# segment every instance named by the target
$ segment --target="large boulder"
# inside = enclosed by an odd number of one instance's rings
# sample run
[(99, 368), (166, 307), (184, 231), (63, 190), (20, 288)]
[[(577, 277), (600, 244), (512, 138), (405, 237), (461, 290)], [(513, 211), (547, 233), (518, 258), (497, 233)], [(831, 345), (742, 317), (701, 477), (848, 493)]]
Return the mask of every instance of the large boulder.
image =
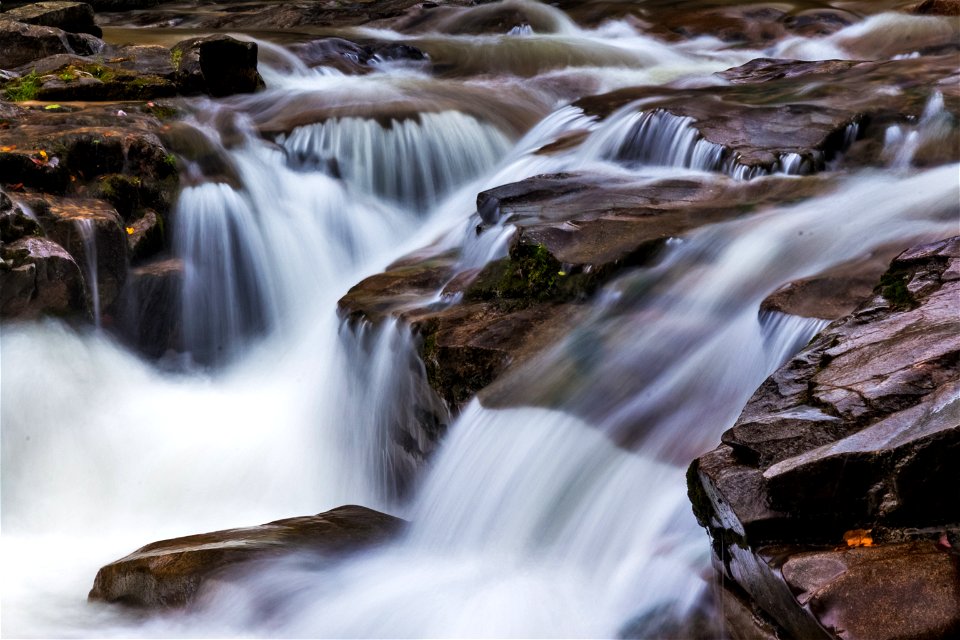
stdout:
[(26, 236), (12, 243), (0, 245), (0, 317), (27, 319), (45, 315), (65, 316), (85, 314), (84, 283), (80, 269), (73, 257), (59, 245), (49, 239), (33, 236)]
[(194, 94), (205, 93), (215, 97), (220, 97), (240, 93), (252, 93), (264, 88), (264, 82), (257, 69), (257, 43), (240, 41), (228, 36), (209, 36), (182, 41), (173, 47), (171, 54), (176, 72), (176, 83), (183, 94)]
[(3, 14), (3, 18), (29, 24), (57, 28), (67, 32), (76, 33), (85, 33), (98, 37), (102, 36), (102, 29), (95, 24), (93, 9), (89, 3), (58, 1), (39, 2), (8, 10)]
[(0, 50), (0, 69), (12, 69), (39, 59), (56, 54), (92, 55), (99, 52), (104, 43), (91, 35), (66, 32), (58, 28), (27, 24), (6, 18), (6, 14), (0, 14), (0, 41), (4, 45)]
[[(718, 570), (745, 592), (755, 608), (793, 637), (890, 638), (952, 637), (960, 631), (960, 472), (960, 317), (956, 314), (960, 292), (960, 236), (904, 251), (891, 265), (868, 300), (829, 327), (758, 389), (734, 427), (724, 434), (719, 448), (696, 459), (688, 474), (690, 493), (698, 519), (711, 532)], [(882, 613), (895, 605), (897, 615)], [(837, 551), (837, 544), (855, 549)]]
[(254, 560), (266, 560), (294, 552), (301, 552), (337, 557), (385, 542), (397, 533), (405, 522), (401, 519), (358, 506), (344, 506), (318, 515), (285, 519), (253, 527), (225, 530), (155, 542), (101, 568), (96, 577), (89, 595), (90, 599), (148, 608), (164, 608), (181, 607), (190, 603), (206, 583), (215, 579), (227, 579), (231, 572)]

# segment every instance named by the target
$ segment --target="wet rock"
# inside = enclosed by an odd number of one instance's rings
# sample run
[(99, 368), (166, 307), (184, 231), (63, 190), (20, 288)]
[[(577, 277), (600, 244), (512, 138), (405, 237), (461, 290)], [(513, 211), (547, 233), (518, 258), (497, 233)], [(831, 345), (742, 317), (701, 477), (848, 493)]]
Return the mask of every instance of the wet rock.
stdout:
[(925, 0), (912, 8), (912, 12), (916, 14), (923, 15), (960, 16), (960, 3), (956, 0)]
[[(85, 278), (93, 277), (90, 271), (91, 265), (95, 266), (100, 308), (106, 312), (116, 300), (123, 288), (127, 273), (127, 236), (118, 213), (107, 201), (89, 198), (68, 198), (47, 196), (41, 201), (35, 201), (38, 217), (47, 235), (65, 248), (84, 269)], [(87, 286), (87, 295), (93, 295), (92, 287)]]
[[(627, 268), (653, 263), (668, 240), (701, 226), (752, 212), (785, 199), (802, 199), (821, 191), (827, 183), (814, 177), (796, 181), (762, 180), (745, 183), (719, 177), (711, 180), (683, 179), (622, 180), (591, 174), (555, 174), (535, 177), (485, 191), (478, 196), (479, 230), (495, 233), (514, 227), (507, 258), (493, 261), (484, 268), (455, 272), (456, 256), (413, 257), (357, 284), (340, 302), (340, 313), (352, 321), (380, 322), (392, 316), (409, 325), (421, 340), (421, 350), (429, 383), (455, 410), (571, 329), (585, 309), (584, 301), (601, 285)], [(496, 406), (513, 404), (498, 382), (483, 401)]]
[(259, 526), (206, 533), (152, 543), (100, 569), (89, 595), (90, 599), (148, 608), (169, 608), (187, 606), (208, 581), (229, 579), (229, 572), (238, 570), (244, 563), (278, 557), (293, 552), (303, 552), (331, 556), (340, 556), (384, 542), (401, 530), (403, 520), (359, 506), (344, 506), (318, 515), (279, 520)]
[[(690, 494), (699, 522), (710, 529), (720, 570), (748, 594), (750, 600), (793, 637), (894, 638), (951, 637), (960, 631), (960, 555), (950, 541), (960, 534), (960, 473), (955, 464), (960, 454), (960, 322), (955, 310), (960, 294), (960, 236), (906, 250), (892, 262), (871, 295), (850, 314), (833, 323), (756, 391), (734, 427), (723, 435), (723, 445), (695, 460), (688, 475)], [(829, 546), (844, 543), (857, 548), (838, 550)]]
[(264, 82), (257, 70), (257, 44), (250, 42), (243, 42), (228, 36), (209, 36), (182, 41), (173, 47), (171, 54), (176, 73), (176, 83), (181, 93), (188, 95), (202, 93), (208, 94), (214, 97), (220, 97), (240, 93), (252, 93), (264, 88)]
[(26, 214), (20, 206), (13, 203), (7, 194), (0, 190), (0, 242), (7, 244), (12, 243), (26, 236), (35, 236), (42, 235), (42, 230), (38, 222), (32, 217)]
[[(825, 169), (832, 160), (838, 168), (878, 161), (880, 154), (876, 148), (865, 157), (852, 149), (861, 139), (882, 147), (887, 125), (919, 117), (935, 92), (943, 93), (949, 111), (956, 113), (960, 108), (957, 98), (946, 98), (955, 82), (955, 54), (928, 57), (880, 62), (827, 61), (813, 62), (759, 59), (720, 74), (730, 86), (695, 88), (636, 87), (585, 98), (574, 103), (590, 115), (603, 119), (636, 101), (636, 110), (648, 115), (625, 134), (624, 143), (608, 152), (611, 158), (625, 163), (663, 164), (655, 133), (665, 136), (667, 129), (689, 127), (704, 141), (714, 145), (709, 156), (698, 160), (706, 168), (748, 178), (774, 171), (807, 174)], [(678, 118), (691, 119), (685, 125)], [(680, 162), (671, 156), (670, 163)]]
[(38, 59), (57, 54), (70, 53), (80, 55), (93, 55), (102, 48), (103, 42), (90, 35), (69, 33), (57, 28), (32, 25), (7, 19), (5, 14), (0, 14), (0, 40), (4, 45), (0, 52), (0, 69), (12, 69)]
[(102, 36), (102, 30), (95, 24), (93, 8), (88, 4), (79, 2), (57, 1), (50, 1), (30, 4), (3, 12), (3, 18), (27, 24), (58, 28), (68, 32), (89, 34), (98, 37)]
[[(142, 74), (83, 59), (70, 61), (47, 72), (34, 71), (38, 76), (34, 99), (48, 101), (110, 101), (151, 100), (176, 96), (177, 88), (172, 81), (159, 76)], [(36, 67), (49, 67), (45, 58)]]
[(150, 358), (160, 358), (166, 354), (182, 351), (181, 296), (184, 273), (183, 261), (175, 259), (161, 259), (131, 269), (126, 282), (119, 313), (118, 333), (136, 350)]
[(162, 251), (165, 246), (165, 236), (162, 218), (153, 210), (146, 210), (141, 217), (129, 222), (125, 228), (128, 244), (128, 254), (132, 264), (154, 256)]
[(0, 249), (0, 316), (7, 318), (29, 319), (44, 315), (55, 315), (60, 316), (86, 314), (87, 310), (84, 295), (84, 284), (80, 269), (72, 256), (56, 243), (46, 238), (27, 236), (8, 244), (4, 243)]
[(867, 256), (838, 265), (816, 275), (788, 283), (767, 297), (761, 304), (761, 311), (775, 311), (795, 316), (835, 320), (850, 313), (872, 293), (876, 283), (887, 269), (891, 260), (908, 248), (913, 242), (906, 241), (878, 249)]
[(310, 42), (293, 45), (290, 50), (310, 67), (322, 66), (334, 68), (348, 74), (360, 74), (372, 72), (377, 65), (386, 62), (402, 62), (418, 66), (423, 66), (429, 63), (429, 58), (422, 50), (407, 44), (396, 42), (381, 42), (375, 41), (360, 43), (338, 38), (324, 38)]

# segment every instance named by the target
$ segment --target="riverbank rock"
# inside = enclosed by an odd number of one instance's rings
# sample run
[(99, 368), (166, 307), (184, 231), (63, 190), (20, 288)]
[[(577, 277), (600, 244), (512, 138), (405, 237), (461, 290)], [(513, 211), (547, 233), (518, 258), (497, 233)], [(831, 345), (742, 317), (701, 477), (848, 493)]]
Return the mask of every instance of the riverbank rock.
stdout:
[(0, 41), (4, 45), (0, 50), (0, 69), (13, 69), (33, 61), (56, 54), (94, 55), (99, 52), (104, 43), (91, 35), (66, 32), (58, 28), (28, 24), (7, 18), (5, 13), (0, 13)]
[[(698, 88), (634, 87), (585, 98), (573, 103), (589, 116), (604, 120), (619, 112), (636, 112), (632, 120), (624, 121), (621, 141), (603, 150), (604, 157), (631, 166), (643, 164), (698, 167), (746, 179), (771, 173), (810, 174), (826, 169), (878, 165), (890, 160), (882, 155), (889, 126), (914, 127), (931, 102), (942, 101), (944, 125), (937, 138), (957, 139), (957, 115), (960, 111), (960, 96), (955, 89), (955, 54), (878, 62), (835, 61), (817, 62), (759, 59), (717, 74), (730, 85)], [(960, 145), (939, 145), (942, 156), (932, 164), (959, 161)]]
[(241, 93), (252, 93), (264, 88), (264, 82), (257, 69), (257, 43), (243, 42), (228, 36), (207, 36), (183, 41), (173, 47), (171, 54), (176, 73), (175, 77), (179, 91), (186, 95), (204, 93), (217, 97)]
[(50, 1), (30, 4), (6, 11), (2, 14), (3, 18), (27, 24), (58, 28), (70, 33), (85, 33), (98, 37), (102, 36), (102, 29), (95, 24), (93, 8), (89, 4), (78, 2)]
[(189, 604), (206, 583), (229, 578), (229, 572), (241, 569), (244, 563), (278, 557), (294, 552), (301, 552), (338, 557), (383, 543), (400, 531), (404, 520), (359, 506), (344, 506), (318, 515), (285, 519), (254, 527), (224, 530), (161, 541), (147, 545), (127, 556), (100, 568), (88, 599), (154, 609), (181, 607)]
[(870, 298), (849, 315), (832, 324), (760, 387), (717, 449), (695, 460), (688, 474), (690, 494), (698, 520), (711, 533), (717, 569), (742, 589), (753, 606), (791, 637), (894, 638), (952, 637), (960, 631), (960, 472), (960, 318), (956, 315), (960, 291), (960, 237), (908, 249), (894, 260)]

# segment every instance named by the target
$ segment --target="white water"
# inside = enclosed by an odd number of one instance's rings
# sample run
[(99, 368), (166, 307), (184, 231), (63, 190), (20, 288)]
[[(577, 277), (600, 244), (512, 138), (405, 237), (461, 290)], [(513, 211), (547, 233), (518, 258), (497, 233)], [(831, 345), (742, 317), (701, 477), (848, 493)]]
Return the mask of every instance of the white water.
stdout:
[[(579, 149), (549, 157), (532, 153), (565, 131), (596, 128), (580, 114), (564, 108), (529, 132), (510, 153), (500, 147), (475, 181), (465, 172), (450, 183), (450, 199), (418, 213), (366, 191), (362, 167), (356, 181), (290, 165), (284, 149), (254, 139), (249, 129), (229, 152), (243, 187), (206, 182), (187, 188), (180, 200), (177, 249), (188, 265), (184, 320), (198, 361), (228, 363), (224, 368), (174, 376), (160, 372), (101, 335), (74, 331), (54, 322), (4, 328), (2, 338), (2, 631), (5, 636), (116, 636), (611, 637), (646, 615), (649, 625), (693, 614), (707, 589), (708, 545), (686, 502), (683, 472), (691, 457), (713, 446), (760, 381), (819, 328), (820, 322), (758, 315), (760, 299), (779, 286), (897, 238), (930, 239), (956, 231), (958, 167), (853, 176), (819, 199), (699, 231), (675, 246), (660, 266), (628, 275), (599, 294), (592, 317), (516, 380), (517, 395), (553, 408), (486, 409), (474, 404), (452, 425), (429, 467), (399, 444), (406, 435), (428, 450), (432, 439), (416, 427), (415, 406), (432, 406), (407, 335), (390, 323), (379, 330), (345, 328), (334, 315), (336, 300), (363, 275), (379, 271), (394, 258), (437, 237), (464, 250), (461, 267), (478, 266), (501, 252), (509, 230), (495, 229), (475, 240), (469, 219), (478, 189), (570, 167), (622, 172)], [(349, 502), (402, 514), (414, 523), (406, 536), (389, 547), (332, 568), (294, 557), (222, 591), (206, 594), (205, 607), (192, 615), (139, 620), (84, 600), (97, 568), (151, 540), (323, 511)], [(389, 77), (358, 80), (370, 101), (396, 91)], [(422, 129), (407, 136), (414, 157), (441, 152)], [(299, 68), (289, 81), (312, 87), (315, 80)], [(488, 126), (472, 115), (477, 143), (482, 145)], [(707, 59), (700, 70), (710, 74), (717, 62)], [(267, 612), (264, 593), (280, 604)], [(463, 163), (475, 151), (461, 144)]]

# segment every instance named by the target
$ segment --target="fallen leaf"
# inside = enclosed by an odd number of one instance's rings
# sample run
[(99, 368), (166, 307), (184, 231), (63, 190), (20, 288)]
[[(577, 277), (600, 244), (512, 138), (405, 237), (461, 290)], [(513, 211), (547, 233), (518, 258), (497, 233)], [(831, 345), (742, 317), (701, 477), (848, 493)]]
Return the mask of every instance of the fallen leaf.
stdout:
[(51, 105), (47, 105), (43, 108), (46, 110), (53, 110), (62, 109), (61, 105), (57, 104), (49, 104)]
[(5, 152), (9, 152), (15, 150), (17, 147), (17, 145), (7, 145), (3, 146), (0, 146), (0, 151)]
[(848, 531), (843, 534), (843, 538), (848, 547), (868, 547), (873, 546), (873, 540), (871, 534), (871, 530), (857, 529)]
[(133, 235), (135, 231), (135, 227), (131, 227), (127, 226), (129, 227), (125, 227), (126, 233), (129, 235)]

